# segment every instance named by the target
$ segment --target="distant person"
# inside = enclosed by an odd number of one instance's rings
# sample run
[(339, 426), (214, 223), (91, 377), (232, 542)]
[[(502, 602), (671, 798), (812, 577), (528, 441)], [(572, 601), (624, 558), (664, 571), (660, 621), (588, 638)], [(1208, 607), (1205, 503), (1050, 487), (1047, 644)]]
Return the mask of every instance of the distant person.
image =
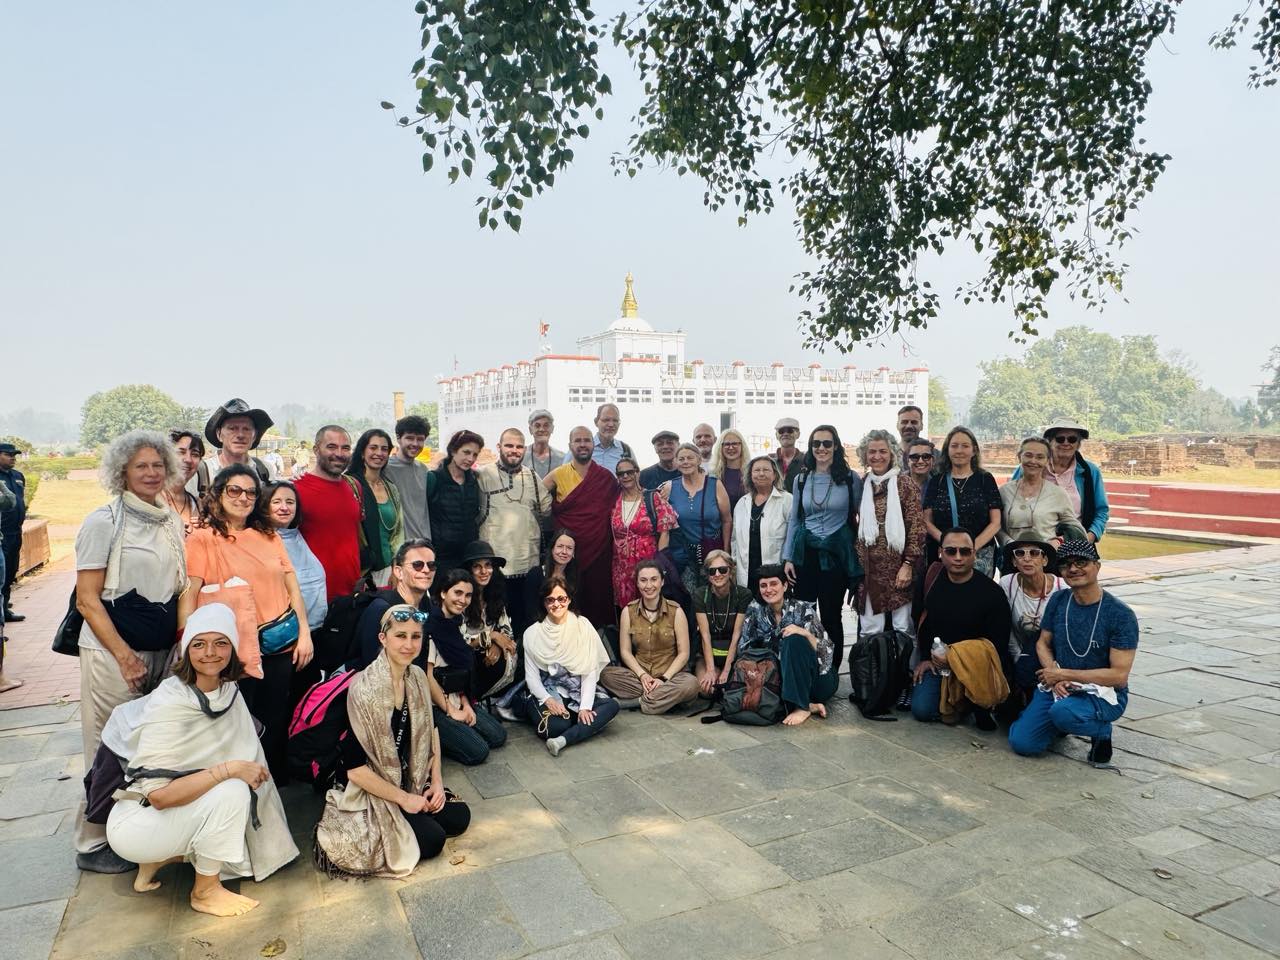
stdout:
[(642, 489), (638, 480), (639, 470), (634, 460), (624, 457), (619, 460), (616, 475), (619, 487), (619, 494), (610, 515), (610, 525), (612, 537), (612, 575), (614, 602), (619, 609), (626, 608), (636, 597), (636, 570), (639, 563), (653, 558), (658, 552), (667, 548), (671, 531), (678, 524), (676, 514), (665, 500), (655, 491)]
[(552, 497), (531, 468), (525, 465), (525, 439), (521, 430), (511, 427), (501, 433), (497, 461), (476, 470), (480, 493), (480, 513), (479, 534), (505, 561), (503, 576), (505, 583), (505, 608), (510, 616), (514, 636), (519, 636), (539, 616), (538, 599), (542, 576), (539, 561), (544, 520), (550, 516)]
[(260, 459), (249, 453), (258, 447), (264, 434), (274, 424), (271, 418), (263, 409), (251, 408), (243, 399), (233, 398), (214, 410), (206, 424), (204, 432), (205, 438), (214, 450), (198, 467), (193, 492), (202, 497), (211, 484), (213, 477), (222, 469), (234, 463), (250, 466), (257, 474), (262, 484), (271, 480), (270, 468)]
[[(1059, 419), (1044, 430), (1043, 435), (1051, 446), (1051, 458), (1045, 473), (1045, 479), (1063, 490), (1090, 542), (1096, 542), (1103, 537), (1109, 518), (1109, 506), (1100, 469), (1097, 465), (1085, 459), (1081, 452), (1082, 441), (1088, 439), (1089, 431), (1072, 419)], [(1014, 471), (1013, 479), (1020, 477), (1020, 471)]]
[(565, 462), (567, 457), (564, 451), (554, 449), (550, 444), (550, 438), (554, 430), (554, 419), (551, 413), (544, 409), (535, 409), (529, 416), (528, 424), (532, 439), (525, 453), (524, 464), (532, 469), (539, 480), (543, 480), (547, 475)]
[(944, 529), (959, 527), (969, 530), (976, 551), (975, 570), (983, 576), (992, 577), (996, 568), (996, 537), (1001, 531), (1003, 506), (1000, 492), (993, 476), (981, 467), (980, 447), (975, 435), (967, 427), (957, 426), (949, 432), (942, 446), (943, 457), (936, 483), (932, 485), (930, 498), (924, 502), (925, 525), (934, 548), (931, 552), (934, 557)]
[(369, 577), (376, 586), (385, 586), (389, 579), (392, 558), (404, 538), (403, 514), (398, 489), (384, 471), (391, 455), (392, 442), (389, 433), (379, 428), (372, 428), (364, 432), (357, 441), (346, 474), (360, 491), (362, 516), (359, 535), (361, 575)]
[(911, 442), (919, 438), (923, 427), (923, 411), (916, 405), (905, 405), (898, 410), (896, 425), (901, 442), (898, 446), (898, 455), (895, 459), (901, 460), (906, 454)]
[(629, 445), (617, 439), (617, 433), (620, 426), (620, 414), (617, 405), (605, 403), (598, 407), (594, 422), (597, 431), (593, 438), (593, 460), (611, 474), (615, 473), (619, 458), (623, 456), (634, 458), (633, 453)]
[(732, 517), (728, 497), (720, 480), (703, 471), (699, 447), (683, 443), (676, 452), (676, 465), (681, 473), (680, 478), (664, 484), (658, 493), (671, 505), (680, 523), (671, 536), (671, 558), (680, 572), (683, 585), (690, 596), (706, 582), (705, 559), (712, 550), (722, 550), (732, 546)]
[(280, 478), (284, 469), (283, 457), (274, 449), (268, 449), (260, 458), (269, 470), (270, 480), (274, 481)]
[(175, 446), (181, 468), (179, 476), (165, 492), (164, 497), (171, 509), (180, 516), (188, 534), (198, 519), (199, 507), (198, 498), (188, 485), (197, 472), (205, 451), (205, 446), (199, 435), (189, 430), (181, 429), (169, 431), (169, 437)]
[(917, 608), (922, 611), (917, 637), (917, 663), (910, 709), (916, 719), (925, 722), (940, 720), (954, 725), (970, 709), (980, 731), (996, 730), (996, 721), (991, 711), (1008, 697), (1013, 665), (1009, 652), (1010, 608), (999, 586), (988, 577), (974, 573), (975, 552), (971, 535), (961, 527), (944, 531), (941, 550), (943, 571), (931, 581), (922, 583)]
[(571, 533), (576, 543), (576, 559), (579, 571), (582, 614), (597, 628), (616, 623), (611, 577), (611, 545), (610, 516), (617, 498), (618, 488), (616, 477), (593, 460), (594, 438), (589, 428), (578, 426), (570, 432), (571, 460), (548, 475), (544, 483), (554, 497), (552, 510), (556, 525)]
[(716, 440), (716, 432), (710, 424), (700, 423), (694, 429), (692, 437), (692, 443), (699, 452), (701, 459), (701, 466), (705, 470), (711, 459)]
[(387, 461), (385, 473), (397, 487), (402, 510), (405, 539), (431, 539), (431, 528), (427, 500), (428, 467), (417, 459), (424, 449), (430, 433), (430, 423), (422, 416), (410, 415), (401, 418), (395, 423), (396, 449)]
[(642, 489), (655, 490), (664, 483), (679, 476), (679, 472), (674, 463), (675, 453), (679, 445), (679, 435), (671, 430), (664, 429), (655, 434), (651, 440), (658, 462), (640, 471), (639, 482)]
[(360, 577), (360, 556), (359, 529), (362, 518), (361, 497), (344, 475), (352, 459), (352, 444), (349, 432), (338, 424), (327, 424), (317, 431), (313, 447), (314, 460), (310, 470), (296, 481), (302, 520), (298, 528), (312, 551), (325, 569), (327, 585), (327, 599), (331, 604), (337, 597), (351, 595)]
[(731, 511), (748, 490), (748, 480), (745, 474), (745, 466), (750, 458), (750, 450), (742, 433), (734, 427), (723, 432), (716, 444), (708, 471), (719, 478), (728, 497)]
[(14, 505), (0, 514), (0, 538), (3, 548), (5, 570), (2, 587), (4, 622), (23, 622), (26, 616), (14, 610), (11, 601), (11, 589), (18, 576), (23, 534), (22, 526), (25, 520), (27, 507), (25, 499), (25, 475), (15, 468), (16, 459), (22, 452), (11, 442), (0, 443), (0, 483), (6, 487), (14, 499)]
[(734, 509), (732, 554), (736, 569), (736, 577), (739, 585), (755, 593), (756, 572), (763, 564), (780, 564), (787, 534), (793, 496), (782, 488), (782, 477), (778, 462), (771, 457), (763, 454), (753, 458), (748, 464), (749, 493), (740, 500)]
[[(101, 480), (113, 500), (87, 515), (76, 537), (76, 607), (85, 620), (79, 636), (80, 717), (85, 769), (91, 768), (99, 747), (102, 730), (115, 707), (152, 691), (167, 674), (179, 625), (179, 600), (188, 586), (184, 531), (180, 520), (164, 501), (163, 494), (181, 471), (172, 443), (159, 431), (133, 430), (115, 439), (102, 455)], [(75, 840), (77, 866), (82, 870), (101, 873), (123, 873), (134, 867), (108, 847), (104, 825), (87, 822), (82, 804), (77, 821)]]
[(1065, 541), (1057, 550), (1058, 569), (1071, 590), (1053, 594), (1046, 603), (1037, 648), (1040, 686), (1027, 708), (1009, 730), (1009, 746), (1020, 755), (1034, 755), (1044, 752), (1058, 734), (1090, 737), (1089, 763), (1099, 766), (1109, 764), (1112, 756), (1112, 724), (1124, 714), (1129, 696), (1128, 681), (1139, 641), (1139, 627), (1133, 609), (1097, 584), (1101, 563), (1095, 544), (1085, 540)]
[(905, 465), (909, 471), (911, 477), (921, 492), (921, 503), (926, 504), (930, 496), (936, 476), (935, 468), (938, 459), (936, 449), (931, 440), (920, 438), (909, 444)]
[[(0, 602), (0, 694), (24, 685), (24, 681), (6, 677), (4, 670), (4, 657), (7, 640), (4, 627), (5, 621), (4, 615), (5, 611), (4, 606)], [(0, 482), (0, 520), (4, 514), (15, 509), (17, 498), (7, 484)], [(0, 534), (0, 584), (4, 584), (7, 573), (7, 562), (3, 550), (3, 536)]]
[(1056, 546), (1066, 539), (1085, 539), (1085, 533), (1078, 520), (1065, 491), (1045, 479), (1051, 455), (1049, 442), (1039, 437), (1028, 437), (1021, 442), (1019, 449), (1019, 468), (1014, 477), (1000, 487), (1003, 510), (1001, 542), (1026, 538), (1048, 542)]
[(778, 466), (782, 477), (782, 489), (789, 493), (793, 492), (794, 481), (803, 467), (805, 458), (803, 453), (798, 450), (797, 445), (800, 428), (799, 421), (791, 417), (783, 417), (776, 422), (775, 431), (778, 447), (771, 456)]
[(459, 567), (464, 547), (479, 537), (479, 517), (481, 506), (479, 479), (474, 466), (484, 445), (483, 437), (471, 430), (461, 429), (453, 434), (446, 447), (446, 458), (430, 472), (427, 500), (433, 531), (433, 538), (439, 570), (447, 571)]

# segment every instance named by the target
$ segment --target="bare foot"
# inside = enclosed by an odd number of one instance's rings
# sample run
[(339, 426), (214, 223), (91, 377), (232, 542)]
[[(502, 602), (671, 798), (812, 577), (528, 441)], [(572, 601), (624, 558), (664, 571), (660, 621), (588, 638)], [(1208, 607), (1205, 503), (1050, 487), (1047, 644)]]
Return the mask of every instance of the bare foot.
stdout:
[(139, 863), (137, 874), (133, 883), (133, 888), (138, 892), (147, 892), (157, 889), (161, 886), (159, 881), (154, 880), (154, 876), (159, 869), (169, 864), (182, 862), (184, 858), (180, 856), (176, 856), (163, 861), (151, 863)]
[(23, 686), (24, 680), (11, 680), (0, 674), (0, 694)]
[(825, 704), (819, 703), (811, 703), (809, 706), (809, 712), (821, 719), (826, 719), (828, 715)]
[(227, 917), (243, 915), (258, 905), (258, 901), (229, 891), (219, 883), (198, 894), (193, 892), (189, 901), (193, 910), (220, 917)]
[(782, 721), (784, 725), (795, 726), (803, 723), (810, 717), (810, 711), (807, 709), (796, 709), (787, 715)]

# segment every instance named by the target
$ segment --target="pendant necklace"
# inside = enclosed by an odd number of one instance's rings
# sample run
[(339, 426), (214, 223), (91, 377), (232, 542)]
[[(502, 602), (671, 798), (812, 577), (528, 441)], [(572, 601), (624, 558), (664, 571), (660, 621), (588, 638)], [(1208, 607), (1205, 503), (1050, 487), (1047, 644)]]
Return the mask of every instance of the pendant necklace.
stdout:
[(1105, 597), (1105, 593), (1100, 599), (1088, 640), (1083, 651), (1077, 651), (1072, 643), (1070, 635), (1070, 616), (1071, 606), (1074, 601), (1074, 595), (1069, 597), (1067, 614), (1065, 618), (1065, 633), (1068, 646), (1073, 655), (1078, 659), (1083, 659), (1093, 645), (1094, 636)]

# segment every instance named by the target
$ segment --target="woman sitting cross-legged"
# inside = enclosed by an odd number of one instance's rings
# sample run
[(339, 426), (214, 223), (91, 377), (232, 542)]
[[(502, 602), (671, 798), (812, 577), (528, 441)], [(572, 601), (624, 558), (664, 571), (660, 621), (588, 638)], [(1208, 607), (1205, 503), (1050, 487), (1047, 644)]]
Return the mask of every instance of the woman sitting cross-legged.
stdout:
[(699, 683), (688, 670), (690, 650), (688, 623), (683, 611), (678, 604), (662, 596), (663, 575), (657, 560), (647, 559), (639, 562), (634, 570), (638, 597), (622, 610), (619, 628), (619, 648), (623, 666), (607, 665), (601, 673), (601, 684), (618, 698), (637, 701), (643, 714), (660, 714), (698, 697)]
[(462, 834), (470, 824), (470, 807), (448, 794), (442, 780), (439, 735), (433, 723), (427, 676), (415, 663), (423, 647), (423, 613), (408, 603), (389, 607), (382, 617), (380, 639), (384, 652), (355, 677), (344, 695), (350, 734), (343, 739), (337, 785), (327, 792), (324, 812), (316, 829), (314, 855), (317, 866), (330, 875), (406, 877), (420, 861), (439, 855), (447, 837)]
[(197, 610), (188, 618), (174, 675), (163, 681), (153, 693), (115, 708), (103, 732), (103, 743), (125, 760), (127, 780), (108, 817), (106, 831), (111, 848), (121, 856), (140, 865), (133, 885), (140, 893), (158, 888), (154, 875), (165, 864), (190, 860), (196, 870), (190, 901), (193, 910), (218, 916), (238, 916), (258, 905), (258, 901), (223, 888), (220, 877), (252, 877), (259, 882), (297, 856), (279, 796), (270, 777), (253, 720), (236, 683), (242, 667), (236, 655), (237, 632), (234, 613), (224, 604), (209, 604)]
[(758, 658), (770, 655), (778, 659), (782, 680), (782, 696), (788, 711), (782, 722), (787, 725), (801, 725), (812, 713), (824, 718), (828, 715), (825, 702), (833, 696), (839, 684), (838, 669), (833, 657), (834, 647), (823, 628), (814, 602), (786, 598), (787, 579), (784, 569), (780, 564), (767, 564), (760, 567), (758, 585), (763, 602), (753, 601), (748, 609), (739, 647), (739, 656)]
[(597, 698), (597, 686), (601, 671), (610, 661), (598, 634), (591, 623), (571, 610), (572, 598), (562, 577), (554, 575), (544, 581), (541, 591), (544, 618), (526, 629), (524, 636), (525, 679), (529, 695), (524, 699), (526, 715), (553, 756), (558, 756), (561, 750), (599, 733), (618, 713), (619, 705), (612, 697)]

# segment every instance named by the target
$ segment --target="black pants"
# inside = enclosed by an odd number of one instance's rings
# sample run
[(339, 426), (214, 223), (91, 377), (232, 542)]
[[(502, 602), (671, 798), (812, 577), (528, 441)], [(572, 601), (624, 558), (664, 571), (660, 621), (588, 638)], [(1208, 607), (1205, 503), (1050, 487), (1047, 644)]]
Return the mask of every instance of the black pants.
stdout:
[(802, 565), (797, 563), (797, 582), (795, 588), (796, 598), (810, 602), (817, 601), (820, 620), (824, 630), (834, 644), (833, 663), (837, 666), (843, 662), (844, 633), (842, 617), (845, 597), (848, 587), (848, 577), (846, 571), (839, 569), (821, 570), (818, 552), (810, 548), (806, 550)]
[(569, 718), (554, 716), (547, 717), (547, 730), (540, 731), (542, 708), (531, 695), (524, 699), (526, 715), (540, 738), (544, 740), (563, 735), (567, 745), (576, 744), (597, 734), (618, 714), (620, 708), (617, 700), (612, 698), (596, 701), (593, 707), (596, 714), (595, 720), (590, 724), (580, 723), (576, 711), (571, 710)]
[(18, 566), (22, 543), (22, 533), (20, 529), (4, 531), (3, 538), (4, 567), (5, 571), (2, 587), (3, 605), (7, 609), (11, 606), (10, 599), (11, 588), (18, 575)]
[(288, 726), (291, 716), (291, 688), (294, 674), (291, 651), (262, 657), (263, 678), (244, 677), (239, 681), (241, 693), (250, 712), (264, 726), (261, 741), (271, 775), (278, 787), (290, 782), (287, 761), (287, 740)]
[(446, 802), (439, 812), (433, 814), (424, 810), (417, 814), (404, 814), (406, 820), (415, 834), (420, 850), (420, 858), (425, 860), (436, 857), (442, 850), (447, 837), (461, 835), (469, 826), (471, 815), (469, 807), (465, 802), (454, 800)]
[(523, 653), (522, 640), (525, 629), (541, 617), (541, 605), (538, 597), (543, 581), (543, 571), (536, 565), (523, 575), (508, 577), (506, 581), (507, 597), (507, 610), (512, 623), (513, 633), (520, 653)]

